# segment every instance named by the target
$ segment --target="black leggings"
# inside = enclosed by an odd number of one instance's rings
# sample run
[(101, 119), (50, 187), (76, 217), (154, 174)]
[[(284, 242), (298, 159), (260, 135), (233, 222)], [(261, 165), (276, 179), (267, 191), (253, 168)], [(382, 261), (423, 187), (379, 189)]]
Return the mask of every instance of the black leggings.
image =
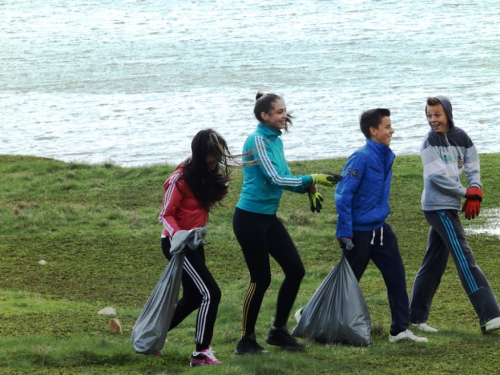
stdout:
[[(219, 287), (212, 275), (206, 266), (203, 246), (199, 246), (195, 251), (186, 246), (185, 250), (185, 256), (182, 275), (182, 285), (183, 293), (181, 298), (177, 304), (170, 327), (170, 330), (174, 328), (184, 320), (190, 313), (199, 308), (196, 323), (196, 332), (195, 336), (196, 350), (199, 351), (208, 348), (212, 339), (218, 308), (221, 297), (221, 292)], [(171, 243), (171, 237), (162, 238), (162, 249), (163, 253), (167, 259), (171, 259), (170, 251)]]
[(285, 277), (278, 294), (274, 326), (278, 328), (286, 326), (288, 318), (300, 286), (301, 281), (305, 274), (302, 262), (295, 246), (289, 234), (277, 216), (253, 213), (236, 208), (233, 217), (233, 230), (242, 249), (244, 257), (250, 273), (250, 286), (245, 296), (243, 308), (242, 337), (254, 333), (257, 319), (264, 295), (271, 282), (271, 275), (269, 255), (273, 257), (283, 270)]

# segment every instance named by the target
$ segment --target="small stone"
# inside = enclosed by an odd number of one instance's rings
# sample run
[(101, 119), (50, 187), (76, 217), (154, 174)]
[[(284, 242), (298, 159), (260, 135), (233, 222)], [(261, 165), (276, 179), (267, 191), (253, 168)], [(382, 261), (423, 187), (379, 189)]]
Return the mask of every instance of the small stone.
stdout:
[(48, 263), (44, 260), (40, 260), (39, 263), (41, 265), (45, 265)]
[(118, 319), (114, 318), (109, 321), (109, 327), (112, 333), (117, 334), (122, 334), (122, 330), (121, 325)]
[(116, 315), (116, 310), (114, 308), (110, 307), (106, 307), (98, 312), (99, 315)]

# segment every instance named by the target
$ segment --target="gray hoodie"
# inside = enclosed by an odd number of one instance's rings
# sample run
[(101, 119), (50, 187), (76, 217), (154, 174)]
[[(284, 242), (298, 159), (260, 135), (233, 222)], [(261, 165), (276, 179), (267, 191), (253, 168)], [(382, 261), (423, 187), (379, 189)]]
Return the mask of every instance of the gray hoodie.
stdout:
[(481, 189), (479, 156), (473, 142), (463, 130), (455, 126), (453, 121), (452, 108), (450, 101), (445, 96), (437, 96), (436, 98), (442, 105), (448, 117), (450, 128), (447, 134), (440, 134), (431, 129), (424, 138), (420, 151), (423, 168), (424, 188), (421, 200), (423, 211), (431, 211), (447, 209), (459, 210), (461, 206), (461, 199), (466, 193), (467, 189), (463, 187), (460, 179), (463, 171), (466, 175), (469, 187), (476, 186)]

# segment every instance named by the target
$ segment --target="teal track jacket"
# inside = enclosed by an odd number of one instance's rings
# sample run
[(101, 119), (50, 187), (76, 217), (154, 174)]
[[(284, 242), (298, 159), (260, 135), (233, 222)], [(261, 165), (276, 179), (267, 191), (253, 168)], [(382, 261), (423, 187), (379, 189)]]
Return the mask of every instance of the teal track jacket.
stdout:
[(291, 175), (291, 172), (287, 165), (284, 154), (282, 141), (279, 137), (281, 132), (273, 130), (259, 122), (257, 129), (248, 137), (243, 146), (244, 162), (251, 164), (243, 168), (243, 185), (239, 201), (238, 200), (237, 207), (243, 210), (255, 213), (266, 214), (276, 214), (283, 191), (287, 190), (300, 193), (305, 193), (305, 186), (310, 186), (312, 183), (312, 176)]

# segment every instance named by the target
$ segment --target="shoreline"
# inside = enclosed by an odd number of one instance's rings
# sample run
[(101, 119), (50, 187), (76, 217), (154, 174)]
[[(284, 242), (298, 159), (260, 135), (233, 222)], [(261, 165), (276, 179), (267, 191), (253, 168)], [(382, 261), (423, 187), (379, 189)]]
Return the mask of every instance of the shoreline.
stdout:
[[(93, 166), (106, 165), (112, 165), (116, 167), (127, 169), (140, 168), (150, 168), (159, 166), (163, 166), (175, 168), (180, 163), (174, 164), (158, 162), (158, 163), (145, 164), (132, 166), (126, 166), (120, 165), (113, 161), (104, 161), (92, 163), (81, 161), (68, 161), (51, 157), (23, 154), (0, 154), (0, 158), (4, 157), (21, 158), (29, 158), (45, 160), (51, 160), (67, 164), (73, 164)], [(288, 164), (298, 163), (319, 162), (330, 160), (340, 160), (347, 159), (349, 156), (340, 156), (338, 157), (326, 158), (291, 160), (287, 160)], [(396, 154), (396, 161), (401, 158), (410, 157), (421, 157), (418, 153), (416, 154)], [(500, 151), (498, 152), (491, 152), (479, 153), (479, 155), (500, 155)]]

